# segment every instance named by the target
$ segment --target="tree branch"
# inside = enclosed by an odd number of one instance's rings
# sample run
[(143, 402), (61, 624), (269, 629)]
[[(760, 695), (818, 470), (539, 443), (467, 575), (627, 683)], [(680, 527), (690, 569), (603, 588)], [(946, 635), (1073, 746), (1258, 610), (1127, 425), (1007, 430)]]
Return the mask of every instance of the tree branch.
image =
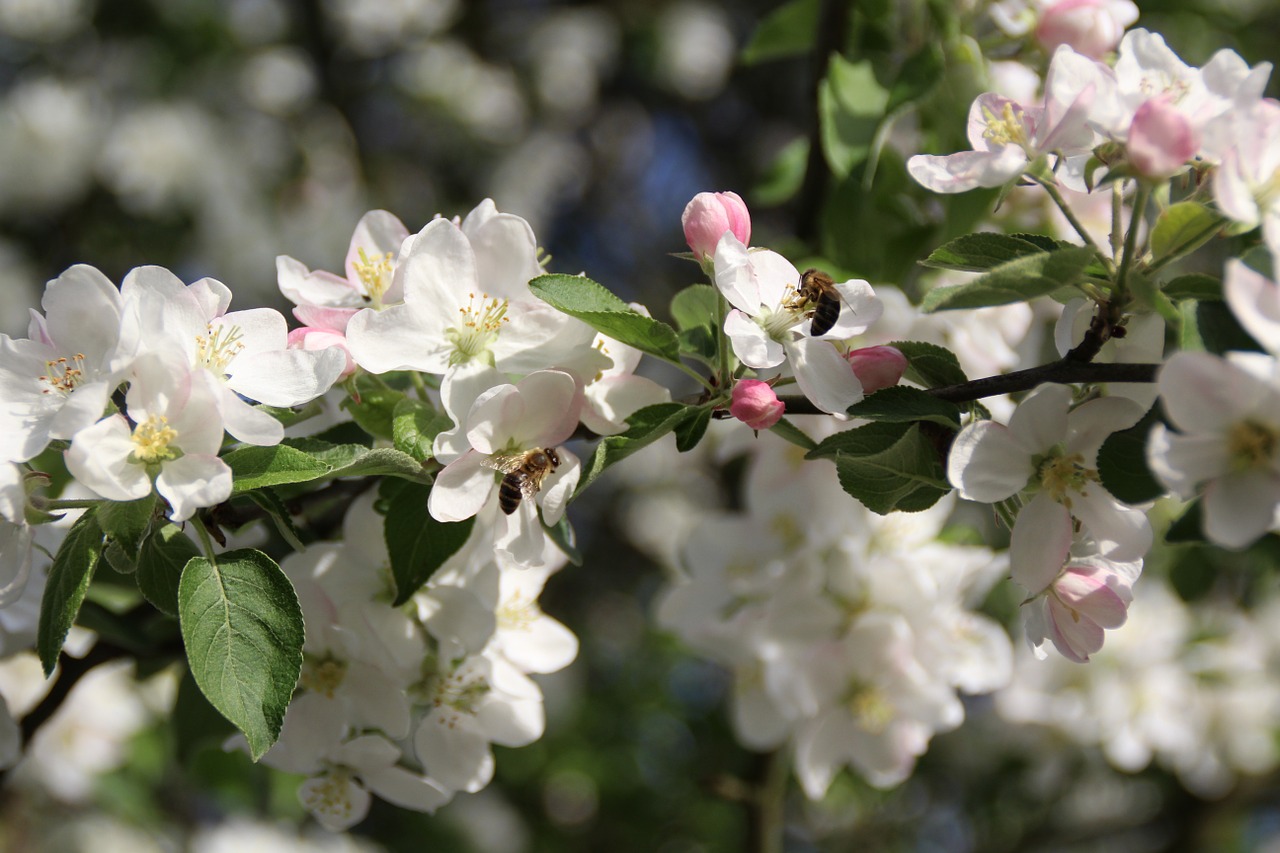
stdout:
[[(956, 403), (971, 402), (987, 397), (1030, 390), (1043, 383), (1071, 384), (1108, 382), (1153, 383), (1161, 365), (1140, 363), (1096, 364), (1065, 358), (1049, 364), (945, 387), (928, 389), (927, 393), (947, 401)], [(781, 396), (787, 415), (813, 414), (825, 414), (803, 396)]]

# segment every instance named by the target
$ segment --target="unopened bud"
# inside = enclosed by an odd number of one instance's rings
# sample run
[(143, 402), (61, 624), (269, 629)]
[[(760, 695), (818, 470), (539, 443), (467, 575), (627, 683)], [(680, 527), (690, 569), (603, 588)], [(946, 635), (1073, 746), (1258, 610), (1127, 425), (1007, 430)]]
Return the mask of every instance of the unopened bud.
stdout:
[(749, 245), (751, 229), (750, 215), (745, 203), (735, 192), (703, 192), (697, 194), (687, 205), (682, 215), (682, 224), (686, 241), (700, 262), (713, 258), (717, 244), (726, 231), (732, 232), (736, 238), (745, 245)]
[(1168, 96), (1159, 96), (1145, 102), (1136, 110), (1129, 132), (1126, 148), (1129, 161), (1136, 171), (1149, 178), (1162, 179), (1170, 177), (1194, 156), (1199, 147), (1197, 135), (1186, 116), (1176, 109)]
[(775, 425), (782, 417), (784, 410), (784, 404), (778, 400), (773, 388), (767, 383), (759, 380), (743, 379), (734, 385), (731, 404), (729, 410), (731, 415), (756, 430), (767, 429)]
[(850, 351), (846, 356), (855, 374), (861, 383), (865, 394), (898, 384), (908, 364), (907, 358), (896, 348), (889, 346), (873, 346)]

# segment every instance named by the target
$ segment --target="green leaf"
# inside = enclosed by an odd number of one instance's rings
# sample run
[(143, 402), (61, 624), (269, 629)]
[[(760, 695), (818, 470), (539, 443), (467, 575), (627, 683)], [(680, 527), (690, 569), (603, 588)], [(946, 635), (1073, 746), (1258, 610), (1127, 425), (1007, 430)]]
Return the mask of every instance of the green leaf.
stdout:
[(282, 443), (274, 446), (250, 446), (231, 451), (223, 459), (233, 472), (233, 494), (268, 486), (307, 482), (327, 475), (333, 469), (330, 465), (301, 450)]
[(789, 442), (806, 450), (810, 451), (817, 447), (817, 443), (809, 436), (785, 418), (782, 418), (769, 430)]
[(783, 146), (754, 187), (751, 196), (753, 203), (761, 207), (771, 207), (778, 206), (790, 199), (797, 193), (802, 185), (807, 163), (809, 147), (808, 139), (802, 135)]
[(683, 356), (696, 359), (709, 366), (714, 366), (716, 362), (717, 346), (716, 336), (710, 327), (698, 327), (677, 332), (680, 350)]
[(419, 461), (407, 454), (393, 448), (382, 447), (370, 449), (359, 445), (339, 445), (345, 448), (359, 448), (361, 452), (351, 458), (344, 464), (336, 464), (330, 473), (330, 477), (385, 476), (393, 476), (425, 483), (431, 480)]
[(1137, 504), (1156, 499), (1166, 493), (1165, 488), (1159, 483), (1146, 465), (1146, 446), (1149, 432), (1160, 419), (1153, 407), (1136, 425), (1128, 429), (1114, 433), (1105, 440), (1098, 453), (1097, 466), (1104, 487), (1117, 499), (1130, 504)]
[(893, 423), (875, 423), (839, 433), (829, 437), (806, 457), (813, 459), (825, 458), (834, 461), (842, 488), (872, 511), (882, 515), (894, 511), (912, 512), (927, 509), (950, 491), (938, 450), (917, 425), (906, 427)]
[(930, 421), (958, 431), (961, 410), (954, 404), (937, 398), (923, 390), (900, 385), (884, 388), (868, 396), (847, 410), (848, 415), (869, 420), (890, 423), (909, 423), (924, 420)]
[(139, 553), (136, 579), (139, 589), (146, 600), (162, 612), (174, 617), (178, 616), (178, 592), (180, 579), (184, 568), (190, 560), (200, 556), (199, 549), (177, 524), (167, 523), (154, 531), (144, 542)]
[(1221, 216), (1199, 203), (1186, 201), (1171, 205), (1159, 214), (1151, 234), (1151, 245), (1153, 260), (1160, 260), (1168, 256), (1179, 256), (1189, 253), (1211, 239), (1220, 229), (1224, 221)]
[(529, 285), (534, 294), (557, 309), (586, 323), (599, 332), (646, 353), (679, 364), (679, 348), (675, 332), (670, 326), (636, 312), (624, 302), (601, 285), (583, 276), (555, 275), (542, 275), (530, 281)]
[(432, 448), (434, 439), (439, 432), (449, 429), (453, 426), (451, 419), (431, 406), (418, 400), (406, 397), (397, 404), (394, 410), (392, 425), (394, 448), (420, 462), (432, 457)]
[(918, 100), (927, 95), (940, 81), (945, 70), (945, 61), (940, 45), (928, 43), (914, 54), (906, 59), (890, 89), (888, 102), (885, 108), (885, 113), (890, 113), (907, 103)]
[(356, 423), (372, 436), (389, 440), (393, 438), (393, 419), (395, 408), (406, 395), (388, 386), (379, 379), (368, 374), (358, 374), (354, 378), (352, 395), (343, 401), (339, 407), (349, 412)]
[(1059, 247), (1055, 246), (1047, 250), (1041, 245), (1027, 238), (1032, 235), (1014, 236), (990, 232), (980, 232), (959, 237), (934, 250), (920, 265), (932, 268), (976, 272), (985, 272), (1010, 261), (1054, 251)]
[(682, 453), (693, 449), (702, 439), (712, 418), (712, 407), (704, 406), (698, 408), (675, 428), (677, 440), (677, 450)]
[(680, 291), (672, 300), (670, 310), (677, 329), (683, 331), (699, 328), (714, 329), (719, 321), (719, 294), (714, 287), (704, 284), (693, 284)]
[(1000, 264), (972, 281), (956, 286), (935, 288), (926, 294), (921, 307), (925, 312), (992, 306), (1026, 301), (1078, 282), (1082, 272), (1094, 257), (1092, 250), (1084, 247), (1072, 247), (1050, 252), (1040, 252)]
[(1067, 248), (1075, 245), (1068, 242), (1055, 239), (1046, 235), (1022, 232), (1017, 232), (1009, 236), (1032, 244), (1047, 252), (1055, 251), (1061, 248)]
[(294, 588), (278, 565), (266, 555), (253, 549), (221, 553), (216, 564), (204, 557), (193, 558), (183, 571), (179, 587), (178, 604), (181, 631), (193, 677), (207, 700), (245, 735), (253, 761), (259, 760), (276, 740), (301, 669), (304, 636), (302, 612)]
[(474, 526), (475, 518), (449, 523), (437, 521), (428, 511), (429, 487), (417, 483), (388, 481), (383, 493), (387, 500), (384, 534), (397, 591), (393, 606), (397, 607), (407, 602), (444, 562), (465, 544)]
[(968, 379), (960, 365), (955, 354), (941, 346), (925, 342), (902, 341), (889, 344), (901, 352), (909, 361), (903, 377), (929, 388), (945, 387), (965, 383)]
[(804, 54), (811, 50), (819, 18), (819, 0), (792, 0), (771, 12), (761, 20), (741, 54), (742, 65), (752, 65), (767, 61)]
[(74, 622), (89, 586), (93, 573), (101, 554), (104, 534), (97, 520), (95, 508), (91, 507), (75, 522), (55, 556), (49, 572), (42, 599), (36, 646), (46, 676), (50, 675), (55, 667), (68, 631)]
[(102, 555), (108, 565), (117, 573), (123, 575), (133, 574), (137, 567), (133, 557), (136, 552), (130, 552), (114, 540), (108, 539), (103, 550)]
[(1208, 352), (1220, 355), (1229, 351), (1264, 351), (1262, 346), (1257, 343), (1240, 324), (1225, 302), (1219, 301), (1195, 302), (1195, 329)]
[(1173, 300), (1189, 299), (1203, 301), (1214, 301), (1223, 299), (1223, 286), (1220, 278), (1200, 273), (1191, 273), (1174, 278), (1163, 285), (1161, 289), (1166, 297)]
[(877, 81), (870, 61), (851, 63), (838, 54), (832, 54), (827, 75), (819, 87), (819, 111), (823, 152), (834, 175), (840, 179), (847, 177), (855, 166), (868, 159), (889, 100), (889, 94)]
[(300, 552), (305, 550), (306, 544), (302, 542), (300, 533), (294, 524), (290, 513), (284, 502), (274, 490), (268, 487), (264, 487), (247, 493), (247, 497), (263, 510), (276, 528), (281, 537), (295, 550)]
[(687, 418), (692, 407), (673, 402), (644, 407), (631, 415), (627, 420), (629, 427), (623, 434), (603, 437), (586, 463), (573, 496), (574, 500), (607, 468), (671, 432)]
[(150, 527), (157, 500), (154, 492), (145, 497), (134, 501), (122, 502), (110, 501), (99, 505), (97, 512), (98, 522), (104, 533), (128, 552), (136, 553), (142, 539)]

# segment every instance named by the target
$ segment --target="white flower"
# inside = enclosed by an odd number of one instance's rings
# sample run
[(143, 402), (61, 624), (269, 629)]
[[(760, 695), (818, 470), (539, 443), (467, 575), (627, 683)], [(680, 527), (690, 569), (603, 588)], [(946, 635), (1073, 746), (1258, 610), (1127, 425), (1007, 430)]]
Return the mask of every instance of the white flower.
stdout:
[(502, 504), (502, 516), (496, 519), (495, 546), (519, 565), (536, 566), (544, 559), (544, 524), (557, 524), (578, 481), (580, 468), (578, 458), (558, 445), (570, 437), (577, 423), (582, 403), (581, 392), (573, 378), (563, 371), (545, 370), (530, 374), (515, 385), (502, 384), (482, 392), (470, 407), (464, 422), (467, 450), (448, 463), (437, 476), (429, 497), (429, 511), (435, 519), (451, 523), (475, 516), (488, 505)]
[(1203, 531), (1211, 541), (1226, 548), (1241, 549), (1275, 526), (1280, 497), (1280, 367), (1274, 358), (1258, 353), (1230, 353), (1226, 359), (1202, 352), (1179, 352), (1161, 370), (1157, 382), (1168, 418), (1176, 433), (1159, 424), (1151, 432), (1147, 449), (1147, 463), (1160, 482), (1184, 500), (1193, 497), (1202, 485)]
[(576, 350), (589, 345), (594, 332), (588, 327), (534, 298), (526, 283), (541, 272), (536, 260), (536, 241), (527, 223), (518, 217), (497, 213), (490, 202), (481, 205), (460, 224), (440, 218), (427, 224), (404, 249), (396, 272), (403, 275), (404, 302), (381, 309), (367, 308), (354, 315), (346, 327), (351, 354), (362, 367), (374, 373), (406, 369), (443, 375), (452, 366), (474, 361), (497, 366), (502, 372), (523, 373), (568, 360)]
[(46, 316), (32, 313), (29, 339), (14, 340), (0, 334), (0, 460), (27, 461), (43, 450), (51, 439), (70, 439), (79, 431), (100, 419), (112, 392), (116, 389), (133, 354), (131, 343), (121, 337), (122, 300), (115, 286), (95, 268), (77, 264), (48, 284), (42, 301)]
[[(1042, 646), (1047, 638), (1066, 659), (1079, 663), (1088, 662), (1090, 655), (1102, 649), (1106, 630), (1124, 625), (1133, 596), (1132, 585), (1142, 570), (1142, 560), (1123, 563), (1088, 553), (1068, 558), (1060, 574), (1043, 590), (1032, 590), (1032, 598), (1024, 603), (1026, 637), (1039, 658), (1045, 656)], [(1016, 575), (1015, 581), (1022, 582)]]
[(724, 329), (740, 362), (766, 374), (788, 363), (802, 392), (821, 410), (834, 414), (844, 414), (847, 408), (863, 398), (861, 385), (848, 362), (827, 339), (844, 339), (864, 332), (881, 315), (883, 308), (867, 281), (853, 280), (835, 285), (842, 303), (838, 321), (820, 338), (810, 336), (812, 306), (806, 307), (794, 301), (801, 275), (788, 260), (769, 250), (750, 251), (729, 231), (718, 243), (714, 263), (716, 285), (733, 307), (726, 317)]
[(1095, 399), (1069, 411), (1072, 391), (1063, 385), (1041, 385), (1020, 403), (1007, 427), (988, 420), (971, 422), (955, 439), (948, 460), (948, 478), (963, 498), (988, 503), (1003, 501), (1027, 489), (1035, 490), (1032, 499), (1020, 510), (1012, 534), (1010, 556), (1015, 578), (1034, 593), (1046, 587), (1062, 568), (1062, 558), (1072, 538), (1073, 518), (1080, 521), (1110, 560), (1133, 560), (1145, 553), (1152, 543), (1152, 530), (1144, 513), (1120, 503), (1102, 487), (1096, 468), (1096, 452), (1111, 433), (1134, 425), (1143, 415), (1141, 407), (1120, 397)]
[(432, 813), (452, 797), (431, 779), (400, 766), (401, 751), (395, 744), (377, 735), (362, 735), (344, 743), (329, 753), (324, 771), (303, 782), (298, 789), (299, 800), (326, 829), (337, 832), (344, 831), (362, 820), (368, 814), (371, 793), (392, 804), (415, 811)]
[(224, 433), (218, 405), (219, 388), (206, 371), (175, 372), (164, 356), (149, 354), (137, 360), (126, 400), (128, 417), (114, 414), (77, 433), (66, 455), (67, 468), (79, 482), (109, 500), (131, 501), (151, 494), (153, 477), (156, 491), (170, 503), (173, 521), (186, 520), (199, 508), (216, 505), (231, 496), (232, 470), (217, 456)]
[(1221, 211), (1233, 220), (1247, 227), (1261, 225), (1264, 238), (1273, 255), (1280, 255), (1280, 194), (1275, 190), (1280, 183), (1280, 104), (1270, 99), (1257, 102), (1251, 108), (1231, 111), (1212, 130), (1215, 147), (1221, 150), (1221, 163), (1213, 178), (1214, 199)]
[(1250, 268), (1238, 259), (1231, 259), (1227, 264), (1223, 288), (1223, 295), (1236, 318), (1245, 329), (1272, 354), (1280, 353), (1280, 286)]

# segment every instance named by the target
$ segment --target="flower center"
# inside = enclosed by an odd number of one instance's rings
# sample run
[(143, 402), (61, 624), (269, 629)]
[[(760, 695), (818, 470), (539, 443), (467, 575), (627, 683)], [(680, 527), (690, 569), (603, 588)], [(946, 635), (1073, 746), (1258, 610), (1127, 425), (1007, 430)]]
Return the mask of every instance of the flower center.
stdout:
[(207, 335), (197, 335), (196, 364), (207, 368), (221, 378), (226, 376), (226, 366), (244, 349), (243, 334), (238, 326), (214, 326), (211, 324), (207, 326)]
[(882, 734), (893, 720), (894, 709), (892, 704), (881, 689), (872, 684), (855, 680), (850, 685), (845, 695), (844, 704), (851, 717), (865, 730), (872, 734)]
[(177, 431), (168, 426), (167, 418), (153, 414), (134, 428), (132, 435), (132, 441), (135, 447), (133, 455), (140, 463), (149, 464), (170, 460), (177, 457), (176, 449), (170, 446), (178, 437)]
[(1280, 435), (1275, 431), (1255, 422), (1246, 420), (1236, 424), (1230, 430), (1227, 443), (1229, 457), (1233, 470), (1242, 471), (1267, 465), (1274, 455)]
[(302, 671), (300, 678), (301, 686), (310, 691), (322, 694), (331, 699), (344, 680), (348, 665), (344, 662), (332, 659), (327, 659), (322, 661), (308, 660)]
[(536, 600), (521, 595), (517, 595), (500, 606), (496, 614), (498, 625), (506, 629), (528, 631), (542, 614)]
[(989, 108), (984, 108), (984, 115), (987, 123), (982, 136), (993, 144), (998, 146), (1014, 144), (1027, 149), (1029, 143), (1026, 126), (1020, 111), (1015, 112), (1015, 106), (1010, 102), (1005, 102), (1000, 116), (996, 116)]
[(340, 821), (347, 821), (355, 808), (350, 796), (353, 774), (347, 767), (331, 767), (323, 776), (318, 778), (316, 784), (307, 786), (302, 793), (303, 806), (315, 814), (332, 815)]
[(364, 289), (366, 299), (377, 309), (382, 308), (382, 299), (391, 284), (394, 270), (394, 255), (390, 252), (370, 258), (362, 247), (358, 249), (359, 260), (353, 263), (353, 268)]
[(797, 300), (794, 295), (793, 287), (783, 299), (777, 311), (764, 305), (754, 319), (772, 339), (781, 342), (790, 339), (790, 331), (799, 323), (803, 321), (808, 302)]
[(462, 672), (456, 672), (444, 677), (438, 682), (432, 702), (436, 708), (449, 708), (462, 713), (473, 714), (477, 705), (491, 689), (486, 679), (481, 675)]
[(64, 357), (45, 362), (47, 373), (38, 377), (39, 381), (47, 386), (43, 389), (42, 393), (59, 393), (65, 395), (70, 394), (84, 378), (84, 355), (78, 353), (70, 359)]
[(492, 363), (491, 347), (497, 339), (503, 323), (510, 322), (506, 316), (509, 300), (493, 298), (483, 293), (478, 297), (470, 292), (468, 303), (459, 308), (460, 319), (457, 325), (446, 330), (445, 336), (454, 348), (449, 360), (450, 366), (464, 363), (483, 357)]
[(1083, 493), (1090, 482), (1101, 482), (1097, 469), (1086, 468), (1083, 464), (1083, 455), (1079, 453), (1057, 455), (1044, 462), (1040, 468), (1040, 486), (1056, 501), (1069, 509), (1071, 505), (1070, 492)]

